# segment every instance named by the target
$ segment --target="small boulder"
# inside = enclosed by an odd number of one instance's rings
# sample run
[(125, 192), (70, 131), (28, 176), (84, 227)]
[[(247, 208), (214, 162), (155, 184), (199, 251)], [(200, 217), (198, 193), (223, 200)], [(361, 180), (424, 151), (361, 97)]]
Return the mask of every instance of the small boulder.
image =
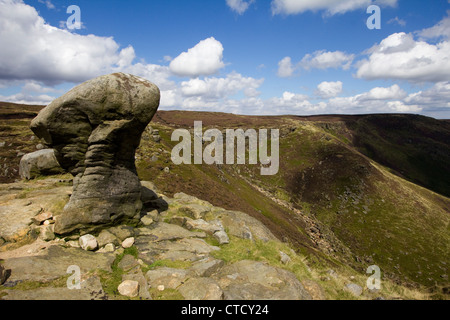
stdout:
[(133, 237), (132, 237), (125, 239), (122, 243), (122, 247), (125, 249), (130, 248), (134, 245), (135, 241), (135, 238)]
[(230, 241), (228, 236), (226, 232), (222, 230), (214, 233), (214, 238), (216, 238), (221, 245), (224, 244), (229, 244)]
[(141, 218), (142, 225), (143, 224), (145, 226), (150, 226), (155, 221), (149, 216), (147, 215)]
[(48, 175), (64, 173), (64, 171), (61, 167), (55, 155), (55, 150), (51, 149), (43, 149), (23, 156), (20, 162), (19, 169), (19, 173), (22, 179), (26, 179), (29, 180), (41, 175)]
[(131, 227), (123, 225), (114, 227), (108, 229), (108, 231), (117, 237), (120, 241), (124, 241), (126, 239), (134, 236), (134, 229)]
[(56, 237), (53, 231), (53, 225), (47, 225), (41, 227), (40, 236), (41, 239), (45, 241), (51, 241), (55, 239)]
[(291, 263), (291, 258), (285, 253), (281, 251), (279, 252), (280, 254), (280, 259), (281, 263), (285, 265), (289, 263), (290, 261)]
[(352, 283), (345, 285), (345, 289), (351, 293), (355, 296), (357, 297), (361, 296), (363, 292), (363, 288), (360, 286), (356, 284)]
[(159, 143), (161, 140), (161, 138), (159, 134), (156, 135), (155, 133), (152, 137), (154, 141), (154, 142)]
[(53, 216), (51, 212), (46, 211), (39, 214), (33, 218), (32, 217), (33, 222), (37, 225), (39, 225), (46, 221), (47, 220), (51, 219)]
[(92, 235), (88, 234), (79, 238), (80, 247), (84, 250), (89, 251), (94, 251), (96, 248), (97, 250), (98, 244), (96, 238)]
[(96, 238), (98, 245), (99, 248), (101, 248), (109, 244), (119, 245), (120, 244), (119, 241), (115, 235), (106, 230), (102, 230), (98, 236)]
[(97, 251), (99, 253), (111, 253), (115, 251), (115, 247), (114, 244), (110, 243), (106, 245), (102, 248)]
[(148, 213), (147, 214), (148, 217), (153, 218), (151, 219), (155, 222), (159, 222), (160, 218), (160, 214), (159, 214), (158, 210), (154, 210)]
[(125, 280), (119, 285), (118, 290), (121, 295), (126, 296), (132, 298), (137, 297), (139, 293), (139, 282), (131, 280)]

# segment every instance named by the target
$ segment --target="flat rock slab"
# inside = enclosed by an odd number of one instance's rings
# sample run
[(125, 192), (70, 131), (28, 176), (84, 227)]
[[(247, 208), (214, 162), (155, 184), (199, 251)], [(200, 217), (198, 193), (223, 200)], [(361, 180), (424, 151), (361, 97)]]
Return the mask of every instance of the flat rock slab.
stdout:
[(4, 239), (8, 242), (20, 241), (30, 230), (30, 226), (34, 221), (33, 219), (42, 212), (47, 212), (53, 208), (55, 204), (64, 199), (68, 201), (70, 192), (73, 189), (69, 186), (57, 186), (55, 182), (45, 180), (41, 182), (29, 183), (19, 183), (2, 185), (0, 189), (0, 237)]
[(272, 233), (266, 226), (256, 219), (244, 213), (237, 211), (232, 211), (216, 208), (215, 210), (211, 211), (214, 217), (222, 222), (223, 227), (228, 230), (228, 234), (241, 238), (248, 239), (255, 238), (260, 240), (267, 241), (273, 240), (276, 241), (277, 239)]
[(74, 265), (79, 267), (83, 275), (91, 270), (100, 269), (111, 272), (111, 266), (115, 258), (114, 254), (107, 254), (88, 252), (81, 249), (73, 248), (64, 248), (60, 246), (53, 246), (48, 249), (47, 254), (38, 256), (14, 258), (7, 259), (3, 262), (3, 266), (7, 269), (11, 270), (11, 275), (7, 282), (22, 281), (33, 281), (45, 283), (55, 280), (64, 276), (68, 275), (67, 270), (69, 267)]
[(189, 279), (186, 283), (180, 286), (179, 291), (183, 296), (187, 300), (222, 300), (224, 294), (222, 290), (216, 281), (210, 278), (192, 278), (194, 279)]
[(293, 273), (286, 270), (270, 266), (262, 262), (243, 260), (230, 265), (226, 266), (221, 269), (215, 277), (220, 285), (224, 292), (224, 298), (227, 300), (311, 300), (311, 296), (305, 289)]
[(154, 238), (154, 241), (174, 240), (186, 238), (201, 237), (206, 237), (206, 234), (202, 232), (192, 232), (185, 229), (177, 225), (170, 224), (162, 222), (160, 222), (150, 227), (146, 227), (137, 229), (137, 236), (149, 236)]
[(209, 257), (198, 261), (193, 264), (191, 268), (189, 268), (190, 273), (198, 277), (209, 277), (216, 273), (219, 269), (225, 265), (224, 261), (222, 260), (215, 259), (211, 257)]
[(194, 261), (201, 260), (212, 252), (220, 249), (217, 247), (207, 244), (203, 239), (193, 238), (182, 239), (173, 241), (167, 240), (158, 242), (154, 242), (154, 238), (146, 236), (137, 238), (136, 244), (135, 244), (142, 256), (143, 255), (154, 260), (190, 261)]
[(103, 290), (99, 277), (93, 276), (86, 280), (81, 282), (81, 289), (75, 289), (71, 290), (66, 287), (46, 287), (29, 290), (16, 290), (10, 289), (2, 290), (2, 293), (6, 293), (6, 295), (2, 297), (2, 300), (35, 300), (39, 301), (48, 300), (103, 300), (107, 299), (107, 297)]
[(175, 289), (182, 285), (187, 280), (189, 276), (187, 271), (182, 269), (178, 269), (163, 267), (155, 270), (151, 270), (146, 273), (146, 278), (150, 287), (155, 288), (160, 286), (164, 286), (164, 288)]

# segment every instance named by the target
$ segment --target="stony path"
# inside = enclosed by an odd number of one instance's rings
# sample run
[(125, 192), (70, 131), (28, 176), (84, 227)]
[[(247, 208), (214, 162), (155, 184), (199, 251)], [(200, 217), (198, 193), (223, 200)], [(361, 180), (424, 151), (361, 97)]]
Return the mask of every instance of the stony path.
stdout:
[[(53, 224), (40, 221), (41, 236), (33, 243), (16, 249), (0, 252), (1, 264), (4, 272), (9, 272), (5, 283), (0, 288), (0, 299), (61, 299), (65, 300), (116, 299), (128, 296), (138, 299), (170, 298), (194, 300), (247, 299), (281, 299), (285, 300), (312, 299), (310, 295), (293, 273), (259, 261), (243, 260), (230, 264), (213, 256), (235, 237), (252, 241), (256, 239), (264, 241), (276, 240), (269, 230), (257, 220), (243, 213), (225, 210), (193, 197), (180, 193), (170, 199), (162, 195), (150, 195), (146, 202), (148, 207), (158, 208), (161, 202), (165, 202), (165, 210), (149, 209), (136, 227), (123, 225), (107, 228), (95, 235), (73, 236), (62, 239), (43, 241), (45, 230), (50, 231)], [(79, 268), (81, 280), (80, 287), (70, 291), (67, 285), (76, 284), (70, 266)], [(63, 187), (59, 192), (68, 193)], [(117, 288), (108, 287), (112, 282)], [(53, 219), (52, 215), (47, 215), (49, 221)], [(120, 279), (112, 279), (118, 275)], [(23, 223), (22, 228), (28, 225)]]

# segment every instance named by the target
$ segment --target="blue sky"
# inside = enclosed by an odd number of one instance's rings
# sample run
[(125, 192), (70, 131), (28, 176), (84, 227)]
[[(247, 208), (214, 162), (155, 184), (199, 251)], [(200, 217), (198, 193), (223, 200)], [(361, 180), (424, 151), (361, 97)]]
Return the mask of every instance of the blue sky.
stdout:
[[(131, 73), (146, 78), (159, 86), (162, 94), (160, 110), (174, 109), (228, 112), (242, 114), (295, 114), (299, 115), (339, 113), (351, 114), (372, 113), (416, 113), (441, 118), (450, 118), (450, 0), (194, 0), (114, 1), (0, 0), (0, 100), (23, 103), (47, 104), (76, 85), (95, 76), (119, 71)], [(381, 11), (381, 30), (369, 30), (365, 22), (371, 15), (366, 12), (369, 5), (377, 5)], [(71, 16), (66, 11), (70, 5), (77, 5), (81, 12), (82, 29), (68, 30), (67, 19)]]

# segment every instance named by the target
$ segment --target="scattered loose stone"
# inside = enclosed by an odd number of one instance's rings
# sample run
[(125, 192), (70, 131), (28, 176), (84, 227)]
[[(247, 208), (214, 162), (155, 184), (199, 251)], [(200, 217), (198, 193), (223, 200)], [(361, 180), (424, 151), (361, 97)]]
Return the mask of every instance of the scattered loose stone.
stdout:
[(279, 252), (280, 254), (280, 259), (281, 263), (286, 265), (287, 264), (290, 262), (291, 262), (291, 258), (285, 253), (281, 251)]
[(40, 225), (41, 224), (47, 220), (51, 219), (53, 216), (51, 212), (46, 211), (46, 212), (41, 213), (36, 216), (32, 219), (33, 221), (36, 225)]
[(108, 231), (117, 237), (120, 241), (124, 241), (126, 239), (134, 236), (134, 230), (132, 227), (128, 226), (120, 225), (122, 226), (113, 227), (108, 229)]
[(106, 230), (102, 230), (98, 236), (96, 238), (98, 245), (101, 248), (109, 244), (119, 245), (120, 244), (119, 241), (115, 235), (114, 235), (110, 232)]
[(40, 238), (45, 241), (50, 241), (54, 240), (56, 236), (55, 235), (53, 231), (53, 225), (46, 225), (48, 226), (43, 226), (41, 227)]
[(160, 218), (159, 213), (157, 210), (154, 210), (148, 213), (147, 214), (148, 217), (153, 218), (151, 219), (155, 222), (159, 222)]
[(134, 245), (135, 241), (135, 238), (133, 237), (132, 237), (125, 239), (122, 243), (122, 247), (125, 249), (130, 248)]
[(216, 238), (219, 242), (219, 244), (229, 244), (230, 241), (228, 236), (225, 231), (223, 231), (222, 230), (214, 233), (214, 238)]
[(345, 285), (345, 289), (350, 292), (355, 296), (357, 297), (361, 296), (362, 292), (363, 292), (363, 288), (360, 286), (356, 284), (352, 283)]
[(154, 220), (149, 216), (147, 215), (141, 218), (141, 222), (146, 226), (151, 226), (149, 225), (153, 224)]
[(74, 248), (81, 248), (79, 241), (71, 240), (66, 242), (66, 246)]
[(334, 270), (330, 269), (329, 271), (328, 269), (328, 273), (332, 278), (336, 279), (338, 278), (338, 274)]
[(162, 140), (161, 139), (160, 135), (153, 135), (152, 137), (154, 141), (154, 142), (158, 143)]
[(84, 250), (89, 251), (94, 251), (96, 248), (97, 250), (98, 244), (96, 238), (92, 235), (88, 234), (79, 238), (80, 247)]
[(111, 253), (115, 251), (115, 247), (114, 244), (110, 243), (106, 245), (102, 248), (97, 251), (99, 253)]
[(44, 221), (43, 225), (46, 226), (52, 225), (55, 224), (55, 220), (47, 220), (45, 221)]
[(126, 280), (119, 285), (118, 290), (121, 295), (126, 296), (132, 298), (137, 297), (139, 293), (139, 283), (136, 281), (130, 280)]

